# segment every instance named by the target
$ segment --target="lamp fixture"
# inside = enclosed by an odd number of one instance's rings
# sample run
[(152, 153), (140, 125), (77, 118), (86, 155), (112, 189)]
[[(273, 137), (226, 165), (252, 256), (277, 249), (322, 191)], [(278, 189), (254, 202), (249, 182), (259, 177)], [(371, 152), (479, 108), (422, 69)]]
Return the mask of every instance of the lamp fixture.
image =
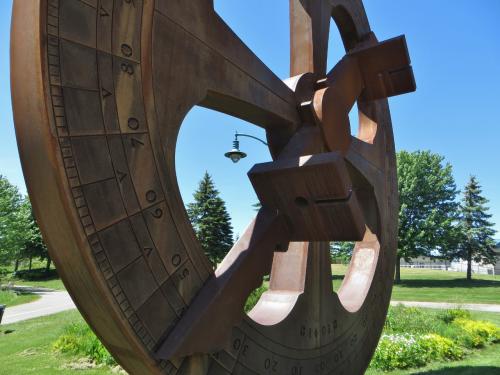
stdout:
[(238, 137), (246, 137), (254, 139), (262, 143), (267, 146), (268, 144), (264, 141), (257, 137), (251, 135), (235, 132), (235, 138), (233, 141), (233, 148), (229, 151), (224, 154), (224, 156), (230, 159), (234, 163), (236, 163), (243, 158), (244, 158), (248, 155), (247, 154), (239, 149), (239, 142)]

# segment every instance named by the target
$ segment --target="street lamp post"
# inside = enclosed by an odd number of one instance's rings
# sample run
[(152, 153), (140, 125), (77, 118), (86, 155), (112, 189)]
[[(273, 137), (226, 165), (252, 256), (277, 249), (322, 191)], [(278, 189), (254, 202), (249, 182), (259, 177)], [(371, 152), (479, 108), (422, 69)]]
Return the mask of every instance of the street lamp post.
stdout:
[(233, 161), (233, 163), (237, 163), (240, 159), (244, 158), (248, 155), (247, 154), (239, 149), (239, 142), (238, 137), (246, 137), (251, 138), (260, 142), (267, 146), (268, 144), (260, 138), (250, 135), (236, 132), (235, 137), (233, 141), (233, 148), (229, 151), (224, 154), (225, 156)]

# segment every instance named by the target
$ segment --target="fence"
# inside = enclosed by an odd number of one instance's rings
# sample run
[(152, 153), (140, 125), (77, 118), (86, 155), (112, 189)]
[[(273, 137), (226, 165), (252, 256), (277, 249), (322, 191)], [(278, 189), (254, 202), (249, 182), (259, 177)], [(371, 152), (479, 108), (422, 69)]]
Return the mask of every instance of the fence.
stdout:
[(399, 265), (403, 268), (418, 268), (427, 269), (442, 270), (446, 270), (446, 271), (450, 270), (451, 266), (450, 265), (434, 264), (414, 263), (411, 264), (409, 263)]
[[(467, 263), (462, 263), (454, 262), (450, 264), (443, 264), (421, 263), (402, 263), (401, 266), (403, 268), (415, 268), (424, 269), (441, 270), (455, 272), (467, 272)], [(495, 270), (495, 267), (491, 266), (485, 266), (478, 264), (472, 264), (471, 270), (473, 274), (495, 275), (500, 273), (499, 270)]]

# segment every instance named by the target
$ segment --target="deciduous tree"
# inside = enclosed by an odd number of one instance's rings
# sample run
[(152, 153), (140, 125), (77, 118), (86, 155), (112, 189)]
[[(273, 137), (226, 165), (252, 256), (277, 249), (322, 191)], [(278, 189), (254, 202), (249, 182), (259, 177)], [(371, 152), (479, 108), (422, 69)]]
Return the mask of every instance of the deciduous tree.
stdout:
[(0, 264), (6, 265), (14, 261), (20, 256), (25, 240), (29, 235), (29, 217), (30, 213), (28, 207), (24, 204), (24, 200), (17, 188), (13, 185), (4, 177), (0, 175)]
[(457, 189), (452, 173), (452, 166), (448, 163), (444, 163), (444, 157), (429, 151), (417, 151), (413, 152), (401, 151), (397, 153), (397, 166), (400, 204), (399, 215), (398, 248), (395, 282), (400, 283), (400, 258), (407, 260), (420, 256), (429, 256), (435, 253), (443, 253), (456, 246), (457, 238), (456, 222), (458, 213), (458, 205), (456, 201)]
[(346, 264), (350, 261), (354, 247), (354, 242), (330, 242), (330, 256), (332, 261), (340, 261), (344, 264)]
[(32, 208), (30, 202), (28, 198), (26, 198), (24, 204), (27, 207), (25, 208), (29, 213), (28, 219), (29, 219), (28, 225), (28, 229), (23, 247), (21, 251), (21, 256), (25, 259), (29, 259), (29, 269), (31, 270), (32, 259), (37, 258), (41, 260), (46, 260), (46, 271), (50, 270), (51, 259), (49, 255), (48, 250), (44, 242), (37, 222), (34, 216)]

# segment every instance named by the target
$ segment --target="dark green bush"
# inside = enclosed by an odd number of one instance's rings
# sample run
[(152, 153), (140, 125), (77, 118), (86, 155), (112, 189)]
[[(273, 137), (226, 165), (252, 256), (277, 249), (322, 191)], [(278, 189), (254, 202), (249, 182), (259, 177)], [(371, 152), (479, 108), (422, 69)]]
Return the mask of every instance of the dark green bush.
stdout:
[(267, 285), (263, 284), (252, 292), (247, 299), (246, 303), (244, 308), (245, 312), (249, 312), (257, 303), (263, 293), (268, 289)]
[(450, 310), (445, 310), (441, 312), (437, 315), (438, 318), (447, 324), (453, 323), (452, 322), (456, 319), (469, 319), (471, 318), (471, 314), (468, 310), (454, 309), (448, 309)]

